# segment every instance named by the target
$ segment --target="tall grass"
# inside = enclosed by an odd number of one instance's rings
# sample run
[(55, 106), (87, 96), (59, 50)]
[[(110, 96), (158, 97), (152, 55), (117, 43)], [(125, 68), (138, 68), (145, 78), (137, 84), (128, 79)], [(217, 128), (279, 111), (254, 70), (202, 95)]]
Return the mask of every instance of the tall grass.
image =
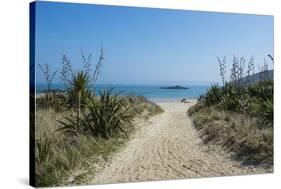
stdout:
[(58, 110), (58, 111), (61, 110), (61, 106), (63, 101), (64, 100), (60, 94), (56, 94), (56, 91), (52, 90), (53, 81), (58, 71), (59, 70), (56, 70), (52, 72), (48, 64), (46, 62), (44, 65), (38, 64), (39, 67), (43, 74), (45, 81), (47, 85), (47, 89), (44, 91), (44, 95), (42, 98), (38, 99), (36, 99), (36, 104), (40, 106), (42, 108), (52, 108)]
[(260, 165), (272, 166), (273, 162), (273, 90), (274, 82), (264, 75), (268, 70), (268, 65), (265, 64), (261, 73), (257, 73), (263, 78), (259, 78), (259, 81), (250, 81), (251, 76), (254, 74), (254, 61), (253, 56), (248, 63), (248, 71), (244, 74), (245, 59), (234, 56), (231, 71), (229, 83), (224, 81), (225, 76), (224, 63), (218, 58), (220, 69), (220, 74), (222, 77), (223, 85), (214, 84), (205, 94), (200, 97), (199, 102), (193, 107), (189, 109), (188, 113), (193, 119), (194, 126), (199, 130), (200, 135), (205, 143), (211, 143), (218, 144), (227, 150), (231, 151), (235, 157), (245, 163)]
[[(89, 161), (93, 164), (97, 164), (101, 161), (107, 161), (113, 153), (117, 150), (128, 140), (128, 136), (135, 130), (134, 125), (130, 123), (131, 120), (142, 113), (148, 112), (148, 115), (153, 115), (163, 111), (160, 107), (152, 103), (143, 97), (131, 96), (112, 96), (110, 90), (102, 92), (103, 98), (93, 98), (89, 104), (89, 108), (82, 110), (80, 128), (75, 119), (77, 115), (70, 110), (66, 110), (62, 112), (58, 112), (52, 109), (37, 109), (36, 116), (36, 126), (35, 130), (36, 144), (36, 186), (56, 186), (62, 184), (84, 183), (76, 177), (72, 182), (66, 180), (73, 169), (87, 169), (85, 166)], [(61, 123), (66, 123), (66, 125), (72, 124), (73, 128), (69, 129), (61, 129), (66, 126)], [(131, 118), (124, 120), (117, 116), (123, 114)], [(113, 114), (116, 119), (110, 119)], [(73, 120), (71, 124), (68, 119)], [(117, 108), (121, 106), (123, 108)], [(114, 123), (112, 125), (108, 123)], [(70, 133), (65, 131), (71, 131)]]
[(258, 165), (260, 166), (271, 167), (273, 163), (273, 127), (268, 127), (264, 128), (263, 123), (260, 122), (258, 118), (254, 118), (245, 114), (219, 110), (213, 107), (206, 106), (202, 103), (199, 103), (194, 106), (188, 111), (189, 115), (192, 117), (194, 126), (199, 132), (199, 134), (205, 144), (215, 144), (220, 146), (227, 151), (231, 152), (233, 158), (238, 160), (245, 164)]

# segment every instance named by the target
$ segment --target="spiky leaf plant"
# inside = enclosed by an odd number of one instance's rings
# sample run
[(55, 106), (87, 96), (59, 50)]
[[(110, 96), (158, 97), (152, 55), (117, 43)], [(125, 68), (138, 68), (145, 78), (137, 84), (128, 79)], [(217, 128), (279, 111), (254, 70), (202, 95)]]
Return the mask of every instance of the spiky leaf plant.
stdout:
[(35, 150), (36, 148), (35, 154), (36, 152), (36, 163), (40, 164), (48, 160), (52, 155), (52, 147), (50, 139), (48, 137), (45, 137), (37, 139), (35, 143), (36, 147)]
[(90, 87), (90, 80), (88, 74), (82, 71), (78, 71), (78, 72), (74, 74), (72, 78), (69, 82), (70, 85), (68, 86), (67, 91), (69, 99), (69, 103), (75, 108), (79, 108), (82, 106), (80, 105), (85, 105), (85, 103), (88, 97), (90, 97), (91, 92)]
[[(87, 111), (83, 112), (80, 117), (76, 116), (66, 117), (64, 121), (59, 122), (64, 126), (57, 130), (73, 135), (77, 135), (79, 133), (90, 135), (96, 137), (109, 138), (121, 132), (126, 133), (124, 126), (132, 121), (133, 116), (128, 112), (129, 108), (120, 97), (116, 93), (115, 96), (112, 92), (112, 89), (108, 89), (100, 93), (100, 99), (90, 99), (87, 107)], [(79, 124), (74, 120), (79, 119)]]

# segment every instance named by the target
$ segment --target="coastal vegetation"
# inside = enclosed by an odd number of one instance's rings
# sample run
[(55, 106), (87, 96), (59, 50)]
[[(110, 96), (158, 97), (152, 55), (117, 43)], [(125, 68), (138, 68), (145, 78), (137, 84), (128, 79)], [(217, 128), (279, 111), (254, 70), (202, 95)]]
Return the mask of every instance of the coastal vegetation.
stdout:
[[(263, 67), (259, 68), (259, 73), (254, 73), (254, 60), (252, 56), (247, 65), (247, 71), (245, 75), (246, 58), (239, 58), (234, 56), (232, 63), (230, 74), (230, 81), (226, 82), (226, 69), (227, 65), (226, 58), (218, 59), (222, 81), (222, 85), (214, 84), (207, 92), (198, 99), (198, 103), (187, 111), (192, 118), (195, 127), (199, 132), (205, 144), (217, 144), (221, 146), (232, 154), (234, 158), (245, 164), (260, 165), (268, 167), (272, 167), (273, 163), (273, 90), (274, 86), (273, 75), (273, 71), (268, 70), (268, 64), (265, 60)], [(273, 59), (269, 59), (271, 60), (273, 64)]]
[(69, 175), (71, 171), (80, 166), (91, 159), (91, 163), (97, 163), (101, 161), (108, 161), (113, 153), (117, 151), (128, 140), (130, 135), (135, 129), (133, 124), (134, 118), (139, 117), (143, 118), (160, 113), (163, 111), (160, 107), (142, 96), (123, 96), (115, 92), (111, 87), (104, 91), (96, 91), (95, 87), (104, 58), (102, 49), (96, 65), (93, 67), (91, 55), (85, 56), (83, 52), (81, 53), (83, 66), (83, 69), (74, 71), (70, 61), (64, 54), (62, 60), (62, 68), (60, 72), (60, 78), (65, 86), (65, 92), (56, 91), (52, 89), (52, 82), (58, 71), (51, 72), (47, 63), (44, 67), (40, 65), (42, 71), (48, 85), (43, 95), (36, 97), (36, 114), (35, 137), (35, 152), (36, 168), (35, 172), (36, 186), (52, 186), (59, 185)]

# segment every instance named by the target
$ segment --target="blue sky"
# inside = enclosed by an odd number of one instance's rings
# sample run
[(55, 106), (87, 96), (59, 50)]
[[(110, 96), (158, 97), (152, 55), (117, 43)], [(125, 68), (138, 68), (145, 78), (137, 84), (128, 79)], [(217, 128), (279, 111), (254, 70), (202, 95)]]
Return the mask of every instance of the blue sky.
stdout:
[[(180, 10), (157, 9), (79, 4), (44, 2), (37, 2), (36, 11), (36, 63), (48, 63), (52, 70), (61, 69), (61, 55), (65, 54), (70, 58), (74, 68), (78, 69), (82, 66), (81, 55), (81, 50), (87, 53), (92, 53), (94, 60), (98, 60), (99, 50), (102, 44), (104, 49), (105, 59), (98, 83), (125, 84), (149, 84), (172, 83), (203, 84), (221, 81), (216, 56), (227, 57), (229, 70), (233, 55), (248, 57), (254, 55), (256, 64), (262, 65), (267, 54), (273, 54), (273, 16), (216, 13)], [(37, 82), (43, 83), (44, 79), (40, 70), (37, 65)], [(60, 82), (58, 74), (54, 82)]]

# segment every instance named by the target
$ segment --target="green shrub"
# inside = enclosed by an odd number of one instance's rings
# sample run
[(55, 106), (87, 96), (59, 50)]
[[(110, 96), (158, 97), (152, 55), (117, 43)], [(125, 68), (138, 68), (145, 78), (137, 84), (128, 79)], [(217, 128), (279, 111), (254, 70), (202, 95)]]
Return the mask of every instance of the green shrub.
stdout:
[(272, 99), (273, 97), (273, 81), (271, 80), (267, 81), (263, 81), (258, 83), (259, 84), (249, 86), (245, 89), (247, 89), (247, 93), (252, 97), (258, 98), (263, 100)]
[(222, 110), (231, 111), (241, 113), (245, 113), (255, 117), (261, 117), (264, 123), (271, 125), (273, 124), (273, 81), (264, 81), (254, 85), (246, 86), (237, 86), (230, 83), (225, 84), (222, 88), (217, 85), (213, 85), (202, 98), (203, 99), (199, 100), (209, 107), (212, 106)]
[(67, 97), (65, 94), (57, 93), (53, 92), (55, 93), (47, 93), (42, 96), (37, 97), (36, 100), (36, 104), (37, 108), (42, 109), (50, 109), (50, 108), (58, 112), (61, 111), (63, 111), (67, 109)]
[(207, 92), (205, 96), (205, 103), (209, 106), (214, 105), (220, 102), (221, 100), (222, 92), (223, 92), (220, 86), (216, 84), (214, 85), (212, 85), (210, 89)]
[(262, 118), (263, 122), (268, 125), (272, 126), (273, 124), (273, 99), (268, 99), (264, 100), (257, 100), (252, 102), (251, 107), (252, 113), (254, 116)]
[(274, 113), (273, 100), (271, 99), (269, 99), (263, 102), (263, 111), (261, 111), (262, 115), (262, 116), (266, 122), (272, 125), (273, 125), (273, 117)]
[(100, 92), (100, 96), (99, 100), (91, 99), (87, 107), (87, 111), (82, 113), (81, 117), (74, 115), (76, 116), (65, 117), (66, 121), (58, 121), (64, 126), (57, 130), (73, 135), (80, 133), (91, 135), (95, 137), (110, 138), (116, 133), (120, 132), (124, 132), (123, 128), (125, 124), (130, 123), (132, 120), (133, 116), (128, 113), (129, 108), (118, 96), (112, 94), (112, 89), (109, 89), (102, 92)]

